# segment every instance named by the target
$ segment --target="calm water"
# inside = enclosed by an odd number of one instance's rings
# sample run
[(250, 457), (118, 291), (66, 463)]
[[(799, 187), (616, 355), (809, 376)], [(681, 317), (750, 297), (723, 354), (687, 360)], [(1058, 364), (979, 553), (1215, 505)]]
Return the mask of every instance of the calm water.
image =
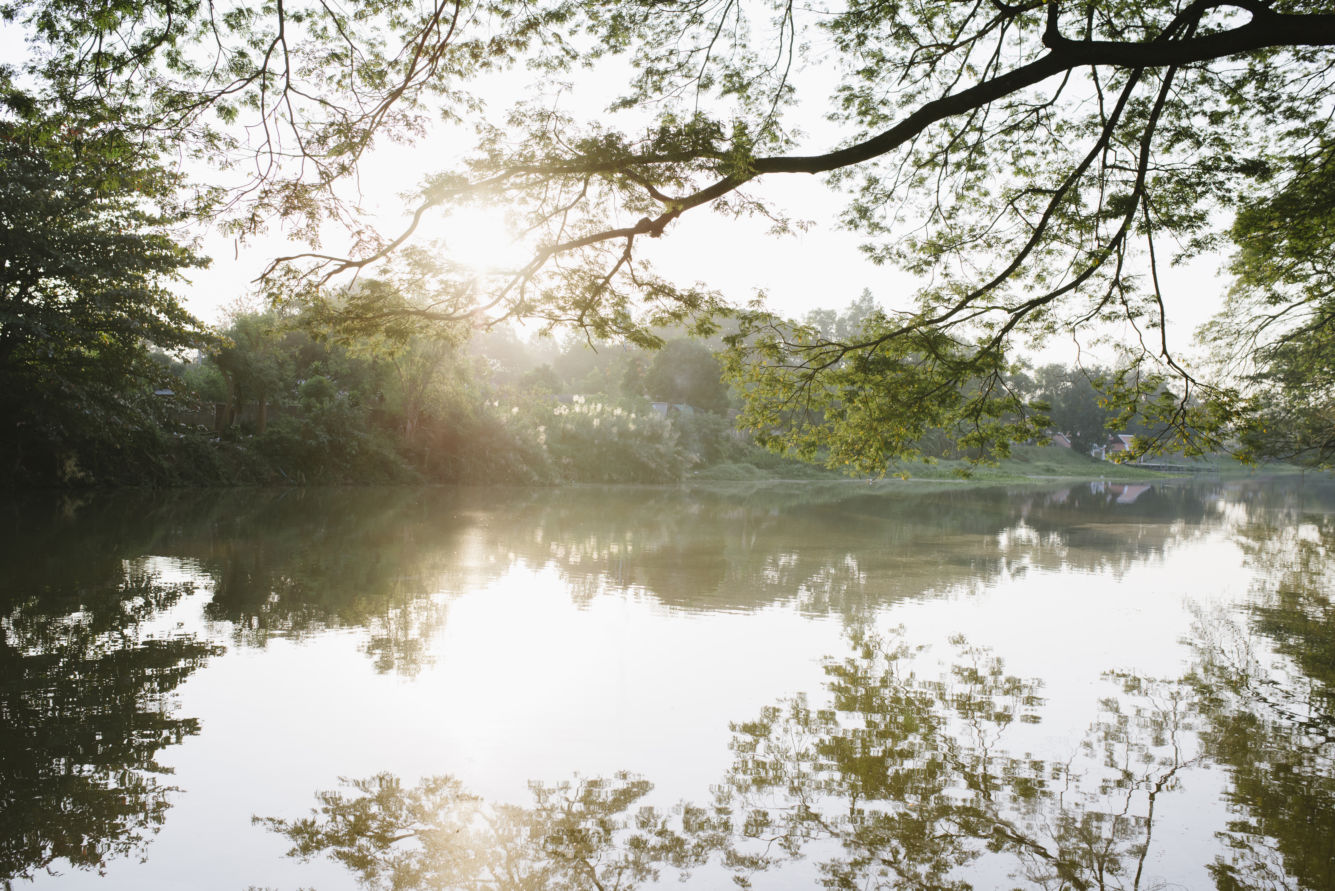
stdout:
[(1329, 889), (1335, 887), (1335, 487), (1308, 482), (955, 490), (912, 483), (884, 493), (849, 484), (691, 492), (659, 489), (235, 492), (35, 499), (0, 506), (0, 885), (31, 888), (526, 889), (689, 887)]

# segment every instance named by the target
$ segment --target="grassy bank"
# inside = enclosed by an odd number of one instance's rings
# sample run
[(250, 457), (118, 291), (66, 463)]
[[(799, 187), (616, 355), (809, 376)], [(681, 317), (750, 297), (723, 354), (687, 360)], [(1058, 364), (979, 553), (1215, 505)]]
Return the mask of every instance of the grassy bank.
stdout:
[[(1005, 483), (1035, 480), (1103, 480), (1127, 482), (1161, 480), (1180, 475), (1142, 468), (1132, 464), (1121, 465), (1099, 460), (1056, 446), (1016, 446), (1010, 457), (992, 465), (974, 465), (962, 460), (938, 460), (930, 462), (900, 462), (888, 468), (886, 478), (959, 483), (968, 481)], [(832, 481), (850, 478), (838, 472), (814, 465), (762, 453), (740, 461), (716, 464), (702, 469), (691, 475), (691, 481), (746, 482), (772, 480), (821, 480)], [(1298, 472), (1287, 465), (1268, 465), (1264, 470), (1244, 465), (1228, 456), (1194, 461), (1206, 473), (1233, 476)]]

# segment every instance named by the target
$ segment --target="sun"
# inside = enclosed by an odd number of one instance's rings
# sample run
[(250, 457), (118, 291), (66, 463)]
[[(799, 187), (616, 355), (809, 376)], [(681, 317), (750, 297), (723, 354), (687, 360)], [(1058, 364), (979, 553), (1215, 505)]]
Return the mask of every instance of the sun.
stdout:
[(501, 274), (517, 270), (531, 259), (533, 247), (529, 239), (524, 237), (517, 224), (499, 208), (473, 208), (460, 211), (433, 223), (425, 234), (442, 247), (445, 258), (480, 274)]

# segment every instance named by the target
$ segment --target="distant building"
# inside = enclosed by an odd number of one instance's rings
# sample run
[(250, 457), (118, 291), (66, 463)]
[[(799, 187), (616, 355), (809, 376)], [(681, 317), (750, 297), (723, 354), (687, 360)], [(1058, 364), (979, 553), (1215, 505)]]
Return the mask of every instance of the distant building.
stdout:
[(1068, 436), (1062, 433), (1054, 433), (1051, 437), (1051, 443), (1054, 445), (1065, 448), (1070, 449), (1072, 448), (1072, 443)]
[(1111, 434), (1104, 445), (1094, 447), (1091, 451), (1091, 456), (1103, 460), (1112, 461), (1116, 460), (1115, 456), (1129, 451), (1134, 444), (1135, 438), (1134, 434)]
[(1132, 484), (1108, 483), (1101, 481), (1095, 481), (1090, 484), (1091, 491), (1108, 495), (1118, 504), (1132, 504), (1144, 493), (1152, 490), (1153, 486), (1149, 484)]

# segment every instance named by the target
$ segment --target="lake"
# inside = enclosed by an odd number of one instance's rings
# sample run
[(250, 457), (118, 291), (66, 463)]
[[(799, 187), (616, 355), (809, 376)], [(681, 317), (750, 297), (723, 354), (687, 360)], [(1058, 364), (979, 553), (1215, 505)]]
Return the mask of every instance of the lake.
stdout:
[(656, 488), (307, 490), (30, 495), (0, 505), (0, 886), (32, 889), (623, 889), (677, 886), (716, 888), (1335, 888), (1335, 486), (1325, 479), (1001, 487), (909, 482)]

